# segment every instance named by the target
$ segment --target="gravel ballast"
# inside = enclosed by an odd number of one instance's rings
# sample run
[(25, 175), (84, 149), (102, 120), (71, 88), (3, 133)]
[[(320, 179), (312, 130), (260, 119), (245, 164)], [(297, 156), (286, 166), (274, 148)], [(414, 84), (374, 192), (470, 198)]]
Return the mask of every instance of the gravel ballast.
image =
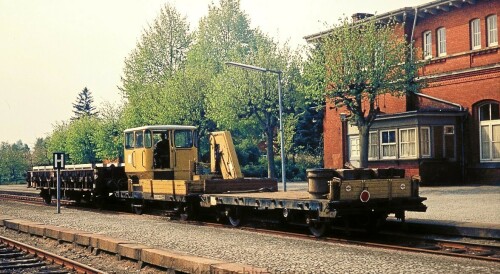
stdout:
[(320, 241), (295, 239), (266, 235), (235, 229), (203, 227), (181, 223), (156, 216), (123, 214), (114, 212), (95, 212), (62, 207), (62, 214), (55, 214), (55, 207), (40, 207), (14, 202), (0, 201), (0, 214), (33, 221), (108, 235), (148, 245), (204, 257), (268, 268), (273, 273), (418, 273), (498, 273), (497, 264), (443, 256), (387, 250), (340, 244), (328, 244)]

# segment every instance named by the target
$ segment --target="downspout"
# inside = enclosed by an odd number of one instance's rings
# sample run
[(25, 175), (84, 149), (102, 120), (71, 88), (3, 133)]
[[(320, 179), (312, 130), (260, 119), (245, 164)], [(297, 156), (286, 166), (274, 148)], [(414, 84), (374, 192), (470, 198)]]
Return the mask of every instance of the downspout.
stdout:
[(466, 118), (467, 113), (463, 113), (465, 114), (461, 117), (461, 142), (462, 146), (461, 157), (461, 168), (462, 182), (464, 185), (466, 176), (465, 167), (465, 138), (464, 140), (465, 135), (464, 131)]
[[(419, 8), (415, 7), (415, 11), (413, 23), (412, 29), (411, 33), (410, 42), (413, 43), (414, 32), (416, 24), (418, 13), (418, 9)], [(413, 59), (413, 48), (414, 48), (412, 45), (410, 55), (411, 59)]]

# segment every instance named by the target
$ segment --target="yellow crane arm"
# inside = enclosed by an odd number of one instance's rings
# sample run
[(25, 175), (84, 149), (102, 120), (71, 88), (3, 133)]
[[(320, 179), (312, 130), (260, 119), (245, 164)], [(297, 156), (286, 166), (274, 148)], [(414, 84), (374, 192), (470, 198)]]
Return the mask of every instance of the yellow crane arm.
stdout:
[(243, 178), (239, 163), (234, 146), (231, 135), (229, 131), (210, 132), (210, 154), (211, 158), (210, 160), (212, 173), (220, 173), (224, 179), (232, 179)]

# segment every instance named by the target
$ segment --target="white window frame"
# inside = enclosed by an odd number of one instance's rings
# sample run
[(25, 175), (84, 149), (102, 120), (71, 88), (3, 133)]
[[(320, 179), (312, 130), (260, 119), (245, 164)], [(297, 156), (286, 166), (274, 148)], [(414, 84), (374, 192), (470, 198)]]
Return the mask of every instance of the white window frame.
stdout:
[[(404, 159), (408, 159), (417, 158), (418, 152), (418, 144), (417, 140), (418, 140), (417, 128), (401, 128), (403, 129), (399, 129), (399, 158)], [(403, 154), (406, 150), (402, 148), (406, 145), (408, 145), (408, 149), (409, 153), (407, 154)], [(408, 139), (409, 140), (402, 140), (402, 139), (405, 134), (406, 131)], [(413, 130), (413, 140), (410, 139), (410, 132), (412, 132)], [(413, 150), (409, 148), (413, 145)]]
[(438, 56), (446, 56), (446, 29), (443, 27), (437, 29), (437, 48)]
[(432, 32), (430, 31), (425, 31), (423, 34), (423, 49), (424, 59), (430, 59), (433, 57), (432, 52)]
[[(480, 157), (480, 163), (487, 162), (500, 162), (500, 158), (493, 158), (493, 152), (494, 144), (500, 143), (500, 139), (496, 140), (493, 139), (494, 135), (493, 134), (493, 127), (500, 126), (500, 119), (492, 120), (491, 117), (491, 104), (497, 104), (499, 103), (487, 103), (478, 108), (478, 117), (480, 117), (480, 108), (486, 105), (489, 105), (489, 114), (490, 120), (480, 120), (479, 131), (479, 139), (480, 149), (479, 153)], [(487, 128), (488, 140), (487, 142), (489, 147), (489, 157), (484, 159), (483, 154), (483, 134), (482, 130), (483, 126)]]
[[(380, 139), (380, 158), (383, 159), (397, 159), (398, 155), (398, 142), (397, 129), (391, 129), (387, 130), (381, 130), (379, 135)], [(383, 143), (383, 139), (382, 136), (384, 133), (388, 133), (389, 132), (394, 132), (395, 136), (394, 142)], [(386, 146), (390, 147), (393, 146), (395, 151), (395, 155), (394, 156), (390, 155), (388, 156), (384, 156), (384, 147), (386, 147)]]
[[(419, 151), (422, 158), (428, 158), (432, 157), (431, 144), (431, 134), (430, 127), (420, 127), (419, 134)], [(424, 149), (425, 147), (428, 152), (428, 154), (424, 154)], [(424, 140), (424, 136), (428, 137), (426, 138), (428, 139)], [(426, 131), (426, 133), (423, 132)]]
[[(369, 134), (369, 150), (368, 159), (371, 160), (378, 160), (380, 157), (379, 136), (377, 131), (370, 131)], [(375, 139), (376, 138), (375, 142), (372, 142), (372, 137), (373, 135)]]
[(488, 47), (495, 46), (499, 45), (498, 44), (498, 32), (497, 19), (497, 15), (495, 14), (491, 15), (486, 18), (487, 43)]
[(471, 37), (470, 35), (471, 43), (471, 49), (473, 50), (480, 49), (481, 47), (481, 34), (480, 19), (477, 19), (477, 18), (470, 21), (470, 25)]

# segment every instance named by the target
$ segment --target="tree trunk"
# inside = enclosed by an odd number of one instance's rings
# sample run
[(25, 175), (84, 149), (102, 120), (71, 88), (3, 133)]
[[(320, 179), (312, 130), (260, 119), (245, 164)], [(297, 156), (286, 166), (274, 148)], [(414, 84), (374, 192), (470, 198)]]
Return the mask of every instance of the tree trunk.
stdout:
[(268, 178), (272, 178), (272, 179), (276, 178), (275, 164), (274, 157), (273, 136), (274, 131), (272, 127), (268, 127), (266, 130), (266, 138), (267, 150), (268, 170)]
[(369, 143), (369, 131), (370, 127), (366, 125), (362, 125), (364, 126), (358, 126), (359, 132), (359, 138), (360, 158), (360, 168), (367, 168), (368, 166)]

